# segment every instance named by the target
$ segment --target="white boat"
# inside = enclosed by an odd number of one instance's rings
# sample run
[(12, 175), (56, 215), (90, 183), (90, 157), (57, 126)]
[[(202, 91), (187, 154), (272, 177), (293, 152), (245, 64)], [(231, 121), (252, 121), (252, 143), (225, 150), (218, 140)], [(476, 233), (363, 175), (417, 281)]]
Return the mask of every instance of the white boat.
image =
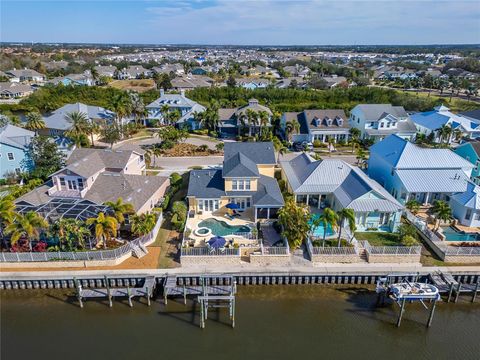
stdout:
[(435, 299), (439, 299), (439, 291), (434, 285), (430, 284), (416, 282), (410, 283), (412, 282), (405, 281), (405, 282), (393, 284), (388, 287), (389, 291), (389, 295), (395, 300), (403, 300), (401, 299), (410, 300)]

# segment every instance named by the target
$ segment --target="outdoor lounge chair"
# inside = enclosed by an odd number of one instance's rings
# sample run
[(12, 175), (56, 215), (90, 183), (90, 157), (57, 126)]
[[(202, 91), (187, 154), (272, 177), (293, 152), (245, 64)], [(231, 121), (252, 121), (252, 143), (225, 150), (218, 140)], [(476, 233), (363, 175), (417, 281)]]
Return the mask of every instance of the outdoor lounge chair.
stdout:
[(233, 216), (241, 216), (241, 214), (235, 210), (233, 210)]
[(228, 219), (230, 220), (234, 220), (235, 219), (231, 216), (227, 214), (223, 215)]

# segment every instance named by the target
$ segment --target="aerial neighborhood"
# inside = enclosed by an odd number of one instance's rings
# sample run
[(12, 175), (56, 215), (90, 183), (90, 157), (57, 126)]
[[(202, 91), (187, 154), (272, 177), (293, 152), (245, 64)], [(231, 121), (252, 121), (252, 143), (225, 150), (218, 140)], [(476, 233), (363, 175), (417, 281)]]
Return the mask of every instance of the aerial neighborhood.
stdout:
[(396, 53), (382, 49), (349, 50), (316, 48), (300, 50), (239, 47), (130, 49), (119, 47), (63, 48), (12, 44), (4, 48), (0, 87), (0, 199), (2, 248), (0, 261), (8, 264), (28, 262), (32, 266), (69, 266), (71, 259), (82, 259), (84, 266), (116, 266), (124, 262), (159, 267), (223, 266), (256, 267), (334, 264), (406, 263), (427, 265), (433, 260), (447, 264), (480, 264), (480, 100), (477, 93), (480, 68), (462, 49), (443, 50), (435, 53), (401, 49)]

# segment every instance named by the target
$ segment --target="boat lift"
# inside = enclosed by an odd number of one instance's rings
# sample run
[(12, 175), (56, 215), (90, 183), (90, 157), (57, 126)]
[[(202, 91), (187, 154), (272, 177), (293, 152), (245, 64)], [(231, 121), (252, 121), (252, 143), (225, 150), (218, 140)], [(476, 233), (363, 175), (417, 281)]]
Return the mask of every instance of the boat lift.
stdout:
[[(418, 274), (406, 274), (402, 275), (398, 274), (390, 274), (385, 277), (380, 278), (377, 282), (376, 289), (378, 296), (377, 303), (381, 303), (384, 304), (386, 296), (390, 298), (398, 305), (400, 309), (396, 324), (398, 328), (401, 324), (402, 318), (405, 311), (405, 304), (408, 300), (411, 304), (414, 300), (420, 302), (426, 310), (430, 310), (429, 317), (427, 323), (427, 327), (430, 327), (433, 320), (436, 305), (436, 301), (440, 300), (440, 294), (438, 289), (432, 284), (417, 282), (418, 278)], [(393, 283), (394, 279), (399, 277), (400, 275), (403, 279), (397, 283)], [(429, 303), (433, 303), (430, 307), (424, 302), (428, 300)], [(414, 281), (409, 280), (409, 278), (414, 279)]]

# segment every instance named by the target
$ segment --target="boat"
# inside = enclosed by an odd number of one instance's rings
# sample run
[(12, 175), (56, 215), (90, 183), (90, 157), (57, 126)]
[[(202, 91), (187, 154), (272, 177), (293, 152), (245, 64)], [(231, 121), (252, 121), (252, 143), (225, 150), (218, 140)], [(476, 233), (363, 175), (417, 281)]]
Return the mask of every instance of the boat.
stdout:
[(439, 298), (439, 291), (434, 285), (425, 283), (414, 282), (404, 281), (405, 282), (392, 284), (388, 286), (388, 294), (392, 299), (397, 300), (417, 300), (430, 299), (434, 300)]

